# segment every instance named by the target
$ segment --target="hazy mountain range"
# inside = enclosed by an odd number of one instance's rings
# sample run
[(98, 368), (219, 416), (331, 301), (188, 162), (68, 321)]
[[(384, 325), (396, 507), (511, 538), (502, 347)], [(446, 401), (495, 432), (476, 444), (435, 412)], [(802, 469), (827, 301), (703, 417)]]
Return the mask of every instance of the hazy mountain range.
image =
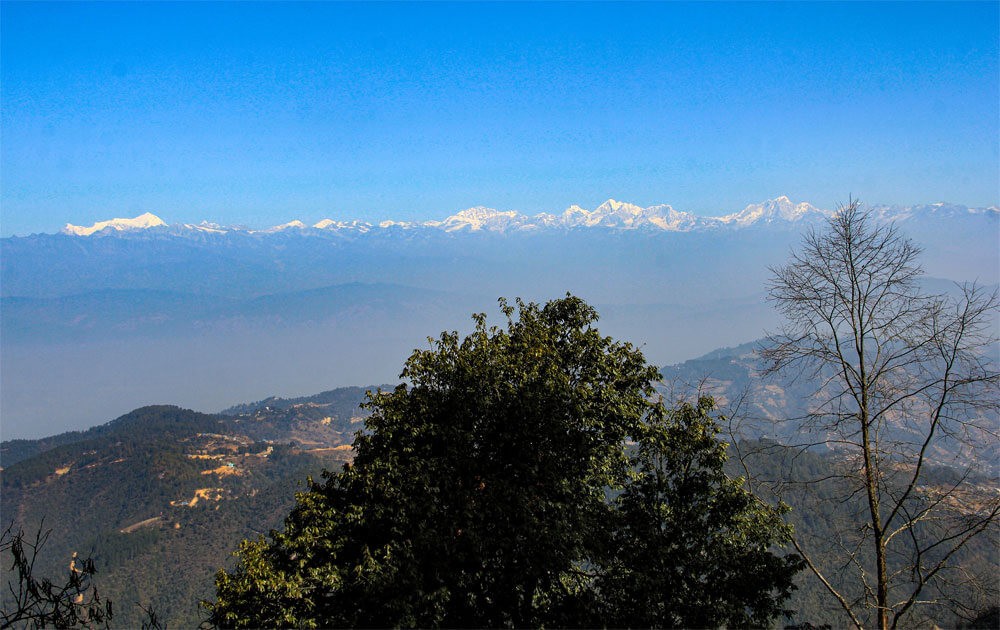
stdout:
[[(327, 220), (310, 227), (295, 221), (261, 231), (206, 223), (170, 225), (153, 214), (68, 227), (62, 233), (0, 239), (0, 407), (4, 437), (33, 437), (86, 427), (145, 404), (168, 403), (209, 411), (268, 394), (295, 396), (339, 386), (394, 381), (408, 353), (445, 329), (469, 329), (471, 313), (483, 311), (497, 319), (496, 300), (500, 295), (542, 301), (572, 292), (598, 307), (603, 333), (636, 342), (654, 363), (671, 363), (757, 338), (778, 323), (765, 299), (768, 267), (781, 264), (807, 227), (821, 225), (831, 212), (781, 197), (718, 217), (699, 217), (661, 204), (645, 208), (610, 200), (592, 211), (573, 206), (562, 212), (532, 216), (473, 207), (440, 221), (371, 223)], [(876, 207), (878, 220), (894, 221), (925, 249), (921, 261), (932, 278), (994, 284), (1000, 279), (1000, 210), (947, 204)]]

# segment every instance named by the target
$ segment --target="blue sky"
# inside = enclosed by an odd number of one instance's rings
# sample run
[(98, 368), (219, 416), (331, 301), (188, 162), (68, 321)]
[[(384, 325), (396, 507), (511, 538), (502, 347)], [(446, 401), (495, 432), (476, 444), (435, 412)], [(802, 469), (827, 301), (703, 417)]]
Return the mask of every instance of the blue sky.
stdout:
[(476, 204), (525, 212), (557, 211), (575, 203), (591, 208), (610, 197), (644, 205), (663, 203), (701, 214), (722, 214), (780, 194), (832, 208), (852, 195), (878, 203), (954, 202), (975, 205), (1000, 204), (999, 3), (514, 4), (4, 3), (0, 4), (0, 123), (0, 234), (55, 232), (66, 222), (81, 224), (151, 211), (171, 222), (213, 221), (262, 226), (298, 219), (430, 219)]

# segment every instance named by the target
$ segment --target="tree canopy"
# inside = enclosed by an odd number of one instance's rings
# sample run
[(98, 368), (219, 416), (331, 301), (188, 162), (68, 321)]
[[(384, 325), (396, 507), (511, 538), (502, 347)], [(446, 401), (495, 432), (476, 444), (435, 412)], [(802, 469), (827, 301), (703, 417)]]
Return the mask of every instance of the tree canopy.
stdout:
[(710, 398), (669, 411), (653, 390), (659, 374), (633, 346), (602, 336), (594, 326), (597, 313), (580, 299), (569, 296), (543, 305), (501, 302), (507, 327), (488, 326), (484, 315), (476, 315), (472, 334), (445, 333), (409, 358), (401, 375), (406, 382), (391, 391), (369, 394), (367, 428), (355, 437), (355, 461), (302, 492), (282, 531), (241, 545), (236, 569), (216, 575), (217, 600), (207, 604), (211, 622), (221, 627), (436, 626), (488, 627), (586, 625), (704, 626), (762, 624), (780, 614), (801, 561), (774, 551), (790, 534), (777, 511), (753, 500), (740, 483), (722, 474), (726, 447), (717, 440)]

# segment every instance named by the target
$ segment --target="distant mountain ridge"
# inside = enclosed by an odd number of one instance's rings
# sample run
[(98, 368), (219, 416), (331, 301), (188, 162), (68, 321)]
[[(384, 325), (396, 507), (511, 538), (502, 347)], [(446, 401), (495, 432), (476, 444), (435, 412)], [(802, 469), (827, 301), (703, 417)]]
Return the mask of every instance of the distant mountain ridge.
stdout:
[[(215, 408), (248, 398), (265, 385), (293, 395), (330, 385), (393, 379), (408, 352), (442, 330), (463, 330), (472, 312), (493, 311), (498, 296), (543, 301), (571, 292), (600, 308), (604, 332), (640, 345), (649, 356), (669, 363), (773, 330), (777, 316), (763, 297), (770, 269), (782, 263), (807, 229), (821, 228), (829, 212), (781, 197), (712, 220), (663, 205), (644, 207), (611, 200), (591, 210), (575, 206), (557, 214), (526, 215), (477, 207), (428, 224), (324, 220), (311, 227), (294, 221), (263, 231), (209, 223), (168, 225), (156, 215), (104, 222), (67, 234), (40, 234), (0, 239), (0, 368), (3, 372), (0, 405), (6, 435), (22, 437), (80, 427), (145, 403), (169, 401), (192, 407)], [(906, 207), (875, 206), (876, 217), (892, 220), (924, 251), (920, 259), (929, 276), (958, 281), (1000, 282), (1000, 210), (938, 204)]]
[[(528, 232), (557, 229), (601, 228), (620, 231), (637, 230), (684, 232), (778, 224), (794, 224), (824, 219), (832, 215), (835, 211), (820, 209), (807, 202), (794, 202), (785, 195), (760, 203), (748, 205), (740, 211), (720, 216), (702, 216), (678, 210), (667, 204), (659, 204), (646, 207), (609, 199), (591, 211), (574, 204), (559, 214), (543, 213), (531, 216), (513, 210), (503, 211), (483, 206), (468, 208), (441, 220), (414, 222), (387, 220), (378, 223), (324, 219), (310, 226), (297, 219), (269, 228), (258, 230), (237, 226), (225, 226), (205, 221), (199, 224), (168, 224), (157, 216), (148, 212), (132, 219), (118, 218), (97, 222), (88, 227), (67, 224), (62, 230), (63, 234), (75, 236), (103, 236), (150, 230), (159, 230), (175, 234), (223, 234), (237, 232), (263, 235), (284, 232), (319, 232), (345, 234), (364, 234), (372, 231), (395, 229), (409, 230), (432, 229), (448, 232)], [(947, 216), (975, 214), (996, 217), (1000, 216), (1000, 207), (974, 208), (944, 202), (912, 206), (882, 205), (873, 206), (872, 211), (881, 220), (904, 220), (924, 215)]]

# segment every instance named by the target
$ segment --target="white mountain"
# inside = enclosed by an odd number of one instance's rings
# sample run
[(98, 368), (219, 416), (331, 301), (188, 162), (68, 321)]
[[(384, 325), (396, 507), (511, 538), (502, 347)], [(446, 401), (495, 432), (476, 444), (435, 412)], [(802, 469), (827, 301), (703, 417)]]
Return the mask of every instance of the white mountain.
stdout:
[[(786, 225), (820, 220), (831, 216), (834, 212), (818, 208), (806, 202), (794, 202), (784, 195), (761, 203), (748, 205), (741, 211), (717, 217), (707, 217), (677, 210), (666, 204), (644, 207), (610, 198), (592, 211), (573, 204), (560, 214), (542, 213), (531, 216), (512, 210), (503, 211), (482, 206), (468, 208), (439, 221), (411, 222), (387, 220), (374, 224), (358, 220), (346, 221), (324, 219), (311, 226), (312, 230), (348, 235), (388, 229), (433, 229), (451, 233), (474, 232), (530, 232), (555, 229), (581, 229), (598, 228), (616, 231), (642, 230), (656, 232), (683, 232), (724, 229), (739, 229), (753, 226)], [(928, 205), (906, 206), (879, 205), (870, 207), (874, 216), (881, 221), (905, 221), (912, 217), (947, 218), (977, 214), (999, 217), (1000, 209), (995, 206), (984, 208), (970, 208), (961, 205), (938, 203)], [(99, 222), (88, 228), (67, 224), (62, 233), (80, 236), (88, 236), (106, 229), (125, 232), (167, 225), (159, 218), (147, 212), (133, 219), (115, 219)], [(218, 233), (240, 231), (258, 234), (270, 234), (292, 230), (305, 232), (310, 228), (301, 221), (295, 220), (284, 224), (261, 230), (222, 226), (206, 222), (173, 226), (176, 232), (192, 231)]]
[(180, 227), (191, 231), (218, 234), (225, 234), (233, 228), (226, 228), (217, 223), (213, 223), (207, 221), (203, 221), (198, 224), (184, 224)]
[(296, 229), (301, 230), (307, 227), (301, 220), (293, 220), (292, 221), (263, 230), (266, 233), (273, 233), (280, 232), (292, 229)]
[(403, 229), (411, 229), (419, 226), (422, 224), (411, 222), (403, 221), (383, 220), (377, 226), (384, 229), (393, 227)]
[(105, 221), (99, 221), (88, 227), (78, 226), (67, 223), (62, 232), (66, 234), (81, 236), (88, 236), (107, 229), (118, 231), (131, 231), (163, 226), (167, 225), (164, 221), (155, 215), (147, 212), (134, 218), (116, 218)]
[(515, 230), (523, 231), (551, 228), (575, 229), (582, 228), (600, 228), (616, 230), (646, 230), (680, 232), (729, 226), (734, 227), (745, 227), (759, 223), (788, 222), (824, 217), (830, 214), (807, 203), (794, 204), (785, 196), (761, 204), (749, 205), (742, 211), (721, 217), (704, 217), (677, 210), (666, 204), (643, 207), (610, 198), (592, 211), (573, 204), (560, 214), (541, 213), (532, 217), (513, 211), (503, 211), (482, 207), (464, 210), (444, 220), (424, 223), (426, 227), (437, 227), (450, 231), (466, 230), (471, 231), (487, 230), (501, 232)]
[(459, 212), (442, 221), (430, 221), (422, 224), (427, 227), (435, 227), (448, 232), (489, 230), (490, 231), (505, 231), (524, 227), (528, 221), (528, 217), (515, 211), (501, 211), (481, 206), (477, 206)]
[(778, 221), (794, 222), (810, 218), (820, 218), (828, 216), (830, 213), (819, 209), (806, 202), (795, 204), (786, 195), (762, 203), (748, 205), (742, 211), (717, 218), (721, 223), (743, 227), (760, 223), (772, 223)]
[(372, 226), (370, 223), (358, 221), (338, 221), (326, 218), (316, 223), (312, 227), (319, 230), (352, 230), (362, 232), (366, 232), (370, 230)]
[(648, 219), (650, 223), (664, 230), (675, 231), (689, 231), (697, 227), (704, 225), (708, 225), (710, 220), (690, 213), (676, 210), (668, 205), (664, 204), (651, 207), (647, 209), (656, 213)]

